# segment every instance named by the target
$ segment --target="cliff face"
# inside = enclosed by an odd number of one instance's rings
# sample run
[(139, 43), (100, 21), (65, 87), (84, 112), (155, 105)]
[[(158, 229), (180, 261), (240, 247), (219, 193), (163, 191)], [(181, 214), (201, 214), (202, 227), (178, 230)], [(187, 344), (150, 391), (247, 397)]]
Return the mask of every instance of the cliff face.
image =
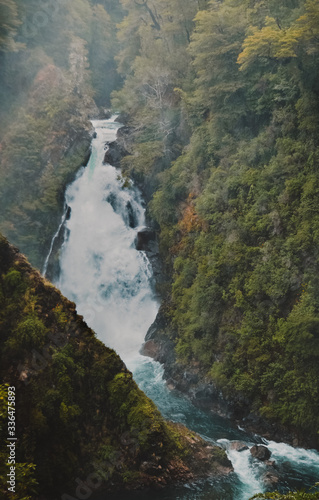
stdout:
[[(197, 436), (182, 427), (165, 422), (153, 403), (138, 388), (119, 356), (96, 338), (94, 333), (76, 312), (75, 304), (70, 302), (54, 287), (32, 268), (23, 255), (0, 235), (0, 364), (1, 390), (0, 453), (1, 457), (0, 488), (4, 496), (9, 493), (11, 498), (51, 498), (65, 494), (76, 496), (76, 491), (110, 491), (160, 486), (176, 481), (187, 481), (193, 478), (231, 470), (231, 464), (222, 450), (210, 447)], [(6, 491), (7, 425), (7, 402), (8, 390), (6, 384), (15, 387), (16, 471), (16, 497)]]

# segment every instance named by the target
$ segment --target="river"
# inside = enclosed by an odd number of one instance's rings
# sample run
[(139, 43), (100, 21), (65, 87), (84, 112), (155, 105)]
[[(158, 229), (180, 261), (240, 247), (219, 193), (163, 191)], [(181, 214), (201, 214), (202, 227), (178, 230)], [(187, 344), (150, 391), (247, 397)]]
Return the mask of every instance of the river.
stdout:
[[(152, 274), (151, 266), (144, 252), (135, 250), (136, 233), (145, 226), (145, 212), (141, 196), (136, 186), (127, 187), (116, 167), (103, 163), (106, 142), (115, 140), (119, 124), (112, 118), (108, 120), (96, 120), (92, 122), (97, 134), (92, 143), (92, 153), (87, 167), (80, 170), (75, 180), (66, 190), (65, 203), (71, 210), (68, 221), (64, 214), (65, 240), (60, 253), (60, 278), (56, 284), (66, 296), (77, 304), (77, 310), (95, 331), (99, 339), (117, 351), (133, 373), (136, 381), (140, 387), (156, 404), (164, 416), (174, 421), (183, 423), (209, 441), (225, 448), (234, 466), (234, 473), (225, 478), (208, 480), (152, 494), (152, 500), (188, 500), (192, 499), (248, 500), (253, 494), (268, 490), (263, 478), (268, 469), (264, 464), (253, 459), (249, 450), (239, 452), (230, 449), (231, 440), (240, 440), (250, 446), (256, 443), (267, 444), (276, 463), (274, 471), (279, 480), (276, 489), (283, 490), (312, 486), (319, 478), (319, 455), (316, 451), (293, 448), (285, 444), (266, 441), (260, 436), (248, 434), (242, 429), (234, 428), (228, 420), (195, 408), (183, 395), (168, 390), (162, 377), (163, 371), (159, 364), (138, 354), (146, 333), (156, 316), (159, 305), (153, 293), (150, 281)], [(150, 498), (139, 494), (136, 499)], [(135, 498), (130, 495), (124, 498)]]

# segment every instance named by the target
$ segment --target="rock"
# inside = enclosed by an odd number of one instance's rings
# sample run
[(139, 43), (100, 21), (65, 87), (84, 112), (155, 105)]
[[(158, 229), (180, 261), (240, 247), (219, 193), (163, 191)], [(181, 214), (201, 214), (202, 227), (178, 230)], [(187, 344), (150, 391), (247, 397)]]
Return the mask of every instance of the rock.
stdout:
[(267, 447), (262, 445), (254, 445), (250, 450), (250, 452), (254, 458), (256, 458), (262, 461), (265, 461), (270, 459), (271, 453)]
[(106, 144), (107, 148), (105, 153), (103, 162), (106, 163), (110, 164), (118, 168), (120, 165), (121, 160), (127, 153), (125, 149), (116, 141), (112, 141), (112, 142)]
[(265, 462), (265, 466), (266, 465), (270, 467), (274, 467), (276, 463), (275, 460), (266, 460)]
[(156, 236), (156, 235), (155, 231), (145, 228), (137, 233), (136, 244), (136, 249), (142, 251), (151, 251), (149, 252), (155, 251), (155, 247), (157, 247)]
[(159, 347), (157, 343), (153, 340), (147, 340), (143, 345), (140, 351), (141, 354), (145, 356), (153, 358), (157, 357), (158, 351), (159, 351)]
[(262, 479), (265, 485), (268, 487), (272, 488), (277, 485), (279, 481), (279, 477), (276, 473), (267, 471), (262, 477)]
[(114, 113), (110, 110), (105, 108), (99, 108), (101, 109), (92, 110), (94, 111), (90, 113), (90, 119), (107, 120), (111, 118), (113, 114)]
[(127, 211), (128, 223), (129, 227), (132, 228), (136, 228), (138, 224), (138, 221), (131, 203), (129, 201), (126, 206)]
[(124, 112), (123, 112), (118, 115), (118, 117), (114, 120), (119, 123), (124, 124), (128, 121), (129, 117), (129, 114)]
[(71, 208), (69, 205), (67, 208), (65, 219), (66, 221), (70, 220), (71, 216)]
[(101, 117), (103, 119), (107, 119), (107, 120), (111, 118), (112, 116), (112, 111), (111, 111), (107, 109), (103, 109), (103, 113)]
[(249, 449), (247, 445), (245, 443), (238, 441), (234, 441), (230, 443), (230, 449), (233, 450), (240, 452), (244, 451)]
[(158, 475), (162, 473), (162, 467), (156, 463), (152, 462), (143, 462), (141, 466), (140, 467), (140, 471), (146, 474), (151, 475)]
[(110, 149), (108, 148), (105, 153), (103, 161), (104, 164), (112, 164), (113, 162), (112, 156), (110, 152)]
[(176, 388), (173, 381), (169, 380), (166, 383), (167, 387), (170, 391), (174, 391)]
[(156, 339), (160, 338), (159, 337), (161, 332), (166, 329), (169, 323), (168, 322), (167, 318), (164, 313), (162, 308), (161, 307), (154, 321), (150, 327), (149, 328), (146, 335), (145, 340)]
[(293, 444), (292, 442), (293, 447), (298, 447), (299, 446), (299, 442), (298, 438), (294, 438), (293, 440)]

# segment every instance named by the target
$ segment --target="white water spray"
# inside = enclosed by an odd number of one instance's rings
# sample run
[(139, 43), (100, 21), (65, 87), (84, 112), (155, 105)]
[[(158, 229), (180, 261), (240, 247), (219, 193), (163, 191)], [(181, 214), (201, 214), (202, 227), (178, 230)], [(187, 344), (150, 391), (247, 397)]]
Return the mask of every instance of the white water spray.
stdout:
[(148, 328), (155, 318), (158, 307), (151, 290), (149, 281), (151, 276), (150, 264), (144, 253), (135, 249), (136, 233), (145, 226), (144, 210), (139, 192), (134, 188), (124, 188), (118, 171), (115, 167), (103, 163), (106, 142), (115, 140), (119, 125), (112, 120), (93, 121), (97, 135), (92, 144), (92, 153), (87, 168), (82, 170), (76, 180), (67, 188), (66, 203), (71, 209), (71, 217), (66, 223), (67, 239), (62, 248), (60, 264), (61, 268), (61, 276), (58, 285), (65, 295), (76, 302), (78, 311), (106, 345), (115, 349), (127, 363), (137, 354)]

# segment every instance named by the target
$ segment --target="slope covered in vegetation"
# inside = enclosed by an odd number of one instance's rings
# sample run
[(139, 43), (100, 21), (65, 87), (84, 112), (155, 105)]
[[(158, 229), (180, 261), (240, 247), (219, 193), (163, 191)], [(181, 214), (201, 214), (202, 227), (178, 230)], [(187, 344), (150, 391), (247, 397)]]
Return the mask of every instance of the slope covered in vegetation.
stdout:
[(19, 0), (0, 0), (0, 7), (0, 119), (0, 230), (27, 255), (33, 265), (41, 268), (53, 234), (58, 225), (62, 210), (65, 185), (86, 160), (89, 150), (91, 125), (88, 118), (98, 114), (97, 106), (109, 105), (109, 95), (118, 80), (114, 58), (117, 47), (115, 33), (116, 23), (122, 17), (119, 2), (79, 0), (72, 0), (67, 2), (34, 0), (26, 2)]
[[(231, 465), (222, 449), (209, 446), (199, 437), (182, 426), (165, 422), (154, 405), (137, 386), (118, 355), (99, 341), (93, 332), (76, 313), (75, 305), (66, 299), (28, 263), (25, 258), (0, 235), (0, 381), (1, 385), (0, 456), (0, 491), (4, 498), (18, 499), (55, 498), (63, 494), (77, 496), (75, 491), (121, 490), (160, 486), (197, 477), (231, 471)], [(7, 402), (13, 400), (8, 388), (15, 387), (16, 482), (15, 495), (7, 489), (8, 426), (8, 421)]]
[(132, 132), (125, 134), (125, 144), (130, 154), (123, 160), (123, 168), (145, 184), (151, 197), (150, 212), (159, 224), (162, 254), (169, 279), (160, 288), (165, 299), (163, 309), (167, 319), (164, 336), (173, 342), (180, 370), (192, 367), (227, 396), (237, 401), (237, 417), (252, 412), (284, 426), (318, 447), (319, 416), (319, 366), (318, 223), (319, 219), (318, 188), (319, 67), (318, 58), (319, 3), (312, 0), (286, 0), (282, 2), (260, 0), (239, 2), (232, 0), (201, 2), (166, 0), (134, 2), (121, 1), (128, 13), (119, 27), (120, 51), (118, 57), (120, 71), (127, 76), (122, 90), (114, 94), (114, 105), (130, 112), (128, 123)]
[(315, 0), (243, 0), (171, 0), (108, 1), (78, 0), (55, 2), (0, 0), (2, 27), (0, 35), (1, 82), (0, 229), (40, 267), (60, 215), (63, 188), (83, 159), (88, 145), (89, 115), (96, 112), (93, 96), (99, 105), (107, 104), (109, 92), (123, 80), (123, 88), (113, 94), (113, 107), (129, 113), (128, 126), (121, 137), (129, 153), (122, 162), (123, 170), (141, 182), (150, 201), (149, 209), (159, 228), (162, 254), (168, 279), (161, 287), (166, 318), (163, 338), (174, 343), (178, 369), (191, 368), (230, 399), (236, 400), (236, 417), (252, 412), (283, 426), (318, 446), (319, 415), (318, 242), (318, 173), (319, 79), (318, 46), (319, 6)]

